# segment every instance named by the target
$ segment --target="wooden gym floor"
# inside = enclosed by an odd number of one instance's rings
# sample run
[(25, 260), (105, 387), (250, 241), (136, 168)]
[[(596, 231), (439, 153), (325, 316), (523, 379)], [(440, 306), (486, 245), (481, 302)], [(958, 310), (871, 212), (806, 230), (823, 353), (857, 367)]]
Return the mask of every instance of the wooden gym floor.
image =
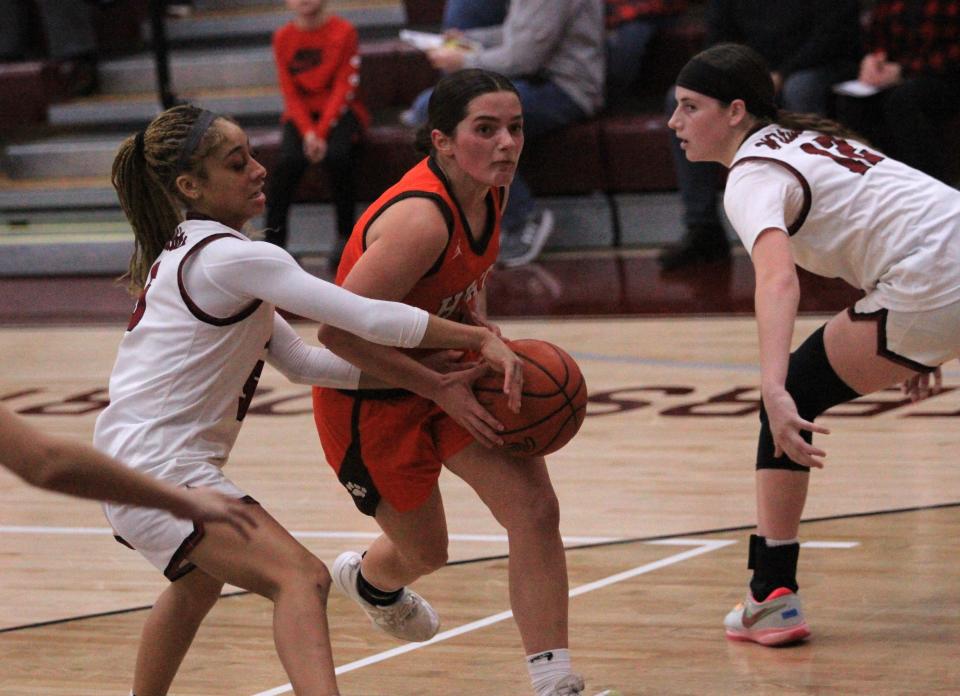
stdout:
[[(571, 646), (574, 662), (593, 690), (616, 688), (623, 694), (941, 694), (960, 692), (960, 606), (956, 540), (960, 531), (960, 469), (957, 464), (960, 369), (947, 365), (945, 394), (912, 406), (893, 390), (837, 409), (822, 419), (835, 433), (819, 440), (828, 452), (828, 467), (814, 473), (802, 536), (800, 583), (814, 637), (802, 645), (775, 650), (724, 640), (722, 616), (746, 591), (746, 539), (754, 520), (753, 479), (758, 377), (755, 330), (750, 316), (752, 279), (746, 259), (686, 276), (659, 276), (648, 254), (574, 256), (555, 256), (536, 267), (499, 275), (491, 289), (491, 308), (508, 336), (545, 338), (567, 348), (581, 363), (592, 394), (587, 418), (577, 439), (549, 460), (561, 504), (571, 583)], [(126, 695), (145, 611), (166, 583), (138, 555), (114, 542), (97, 505), (37, 491), (0, 471), (0, 695)], [(451, 531), (451, 564), (415, 586), (437, 606), (443, 621), (440, 635), (428, 644), (402, 645), (372, 630), (358, 608), (334, 592), (329, 607), (335, 652), (344, 696), (522, 695), (530, 692), (507, 600), (505, 546), (501, 531), (463, 483), (446, 473), (441, 480)], [(6, 358), (0, 382), (0, 400), (44, 429), (89, 439), (131, 303), (105, 279), (0, 280), (0, 350)], [(376, 527), (357, 512), (320, 457), (306, 391), (267, 369), (227, 471), (328, 564), (344, 549), (364, 547)], [(272, 645), (268, 601), (232, 590), (209, 615), (170, 693), (185, 696), (263, 696), (290, 692)], [(798, 341), (856, 294), (806, 279), (806, 310), (819, 313), (800, 321)]]

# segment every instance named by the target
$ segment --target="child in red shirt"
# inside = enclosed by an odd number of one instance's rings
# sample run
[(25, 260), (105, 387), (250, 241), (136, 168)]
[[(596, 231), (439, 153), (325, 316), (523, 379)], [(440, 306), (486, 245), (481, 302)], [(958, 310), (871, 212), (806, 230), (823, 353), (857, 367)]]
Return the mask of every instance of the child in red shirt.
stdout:
[(287, 241), (287, 213), (300, 179), (309, 164), (322, 162), (328, 173), (336, 211), (338, 240), (329, 260), (335, 270), (343, 246), (353, 227), (355, 200), (354, 165), (357, 146), (363, 130), (369, 123), (369, 113), (358, 98), (359, 72), (358, 38), (356, 29), (346, 20), (326, 13), (327, 0), (287, 0), (287, 7), (296, 14), (294, 19), (277, 30), (273, 38), (273, 48), (281, 90), (284, 98), (283, 131), (280, 158), (268, 179), (266, 222), (268, 241), (284, 247)]

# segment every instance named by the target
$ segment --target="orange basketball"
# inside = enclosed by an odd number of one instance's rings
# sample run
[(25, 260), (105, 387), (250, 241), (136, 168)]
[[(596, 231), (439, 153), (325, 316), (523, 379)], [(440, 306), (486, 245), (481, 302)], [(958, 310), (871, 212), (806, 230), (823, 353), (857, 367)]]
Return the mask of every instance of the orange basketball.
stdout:
[(588, 395), (585, 380), (575, 360), (562, 349), (548, 342), (534, 339), (508, 341), (509, 346), (523, 361), (523, 387), (520, 413), (514, 413), (508, 408), (506, 395), (502, 393), (503, 375), (492, 372), (476, 382), (474, 388), (478, 401), (494, 415), (506, 428), (500, 434), (504, 442), (503, 448), (510, 454), (517, 457), (542, 456), (559, 450), (577, 433), (584, 419)]

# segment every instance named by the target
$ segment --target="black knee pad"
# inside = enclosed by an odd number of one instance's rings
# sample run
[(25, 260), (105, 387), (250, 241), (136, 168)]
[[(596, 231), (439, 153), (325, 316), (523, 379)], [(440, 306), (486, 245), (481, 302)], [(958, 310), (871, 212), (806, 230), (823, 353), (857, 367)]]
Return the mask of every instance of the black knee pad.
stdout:
[[(797, 407), (799, 415), (806, 420), (811, 421), (833, 406), (855, 399), (860, 396), (841, 380), (828, 361), (823, 338), (825, 326), (821, 327), (790, 355), (786, 387)], [(808, 467), (797, 464), (786, 456), (774, 457), (775, 447), (766, 412), (761, 401), (760, 419), (761, 427), (757, 455), (757, 469), (782, 469), (798, 471), (808, 471)], [(808, 442), (812, 442), (812, 432), (802, 431), (801, 436)]]

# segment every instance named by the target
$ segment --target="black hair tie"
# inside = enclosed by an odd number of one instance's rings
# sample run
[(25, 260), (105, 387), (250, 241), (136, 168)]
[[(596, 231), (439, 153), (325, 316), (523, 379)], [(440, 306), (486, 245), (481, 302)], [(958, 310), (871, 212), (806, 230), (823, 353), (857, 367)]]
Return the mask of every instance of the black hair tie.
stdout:
[(141, 159), (145, 160), (145, 130), (141, 130), (136, 133), (134, 141), (135, 148), (135, 152)]

